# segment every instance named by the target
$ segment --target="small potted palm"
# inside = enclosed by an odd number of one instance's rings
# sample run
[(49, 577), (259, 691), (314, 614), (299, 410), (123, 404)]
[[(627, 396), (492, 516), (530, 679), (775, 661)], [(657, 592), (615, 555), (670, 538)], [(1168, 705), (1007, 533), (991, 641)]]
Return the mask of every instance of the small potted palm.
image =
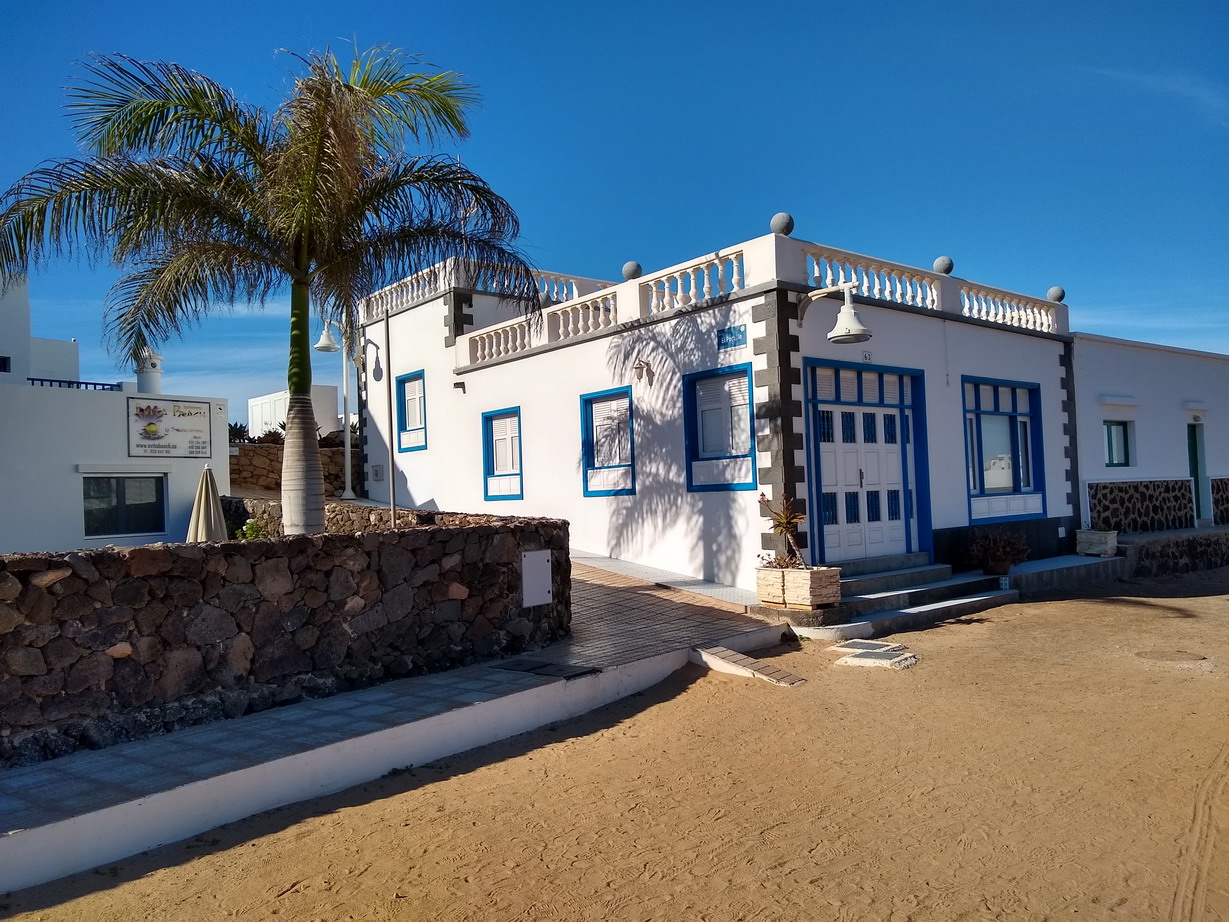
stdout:
[(787, 495), (781, 497), (776, 507), (761, 493), (759, 499), (771, 522), (773, 533), (785, 538), (789, 554), (760, 555), (760, 566), (757, 570), (757, 596), (762, 603), (786, 608), (809, 610), (838, 603), (840, 599), (840, 569), (833, 567), (812, 567), (806, 564), (796, 540), (797, 531), (806, 515), (794, 508), (792, 498)]

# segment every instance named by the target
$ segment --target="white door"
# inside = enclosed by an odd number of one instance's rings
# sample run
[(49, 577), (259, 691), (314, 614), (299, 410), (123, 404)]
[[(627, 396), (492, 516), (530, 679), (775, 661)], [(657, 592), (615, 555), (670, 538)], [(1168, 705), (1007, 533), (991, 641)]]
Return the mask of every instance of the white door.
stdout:
[(822, 518), (826, 562), (830, 562), (905, 553), (907, 549), (906, 495), (903, 480), (903, 434), (900, 410), (862, 407), (821, 406), (818, 411), (818, 432), (820, 448), (820, 514)]

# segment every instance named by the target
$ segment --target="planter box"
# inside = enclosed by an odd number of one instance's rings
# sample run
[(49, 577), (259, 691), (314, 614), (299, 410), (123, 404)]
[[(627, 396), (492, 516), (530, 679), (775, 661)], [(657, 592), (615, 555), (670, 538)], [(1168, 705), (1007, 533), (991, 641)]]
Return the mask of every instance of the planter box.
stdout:
[(841, 598), (840, 589), (840, 569), (836, 567), (823, 567), (812, 569), (780, 569), (762, 568), (757, 570), (757, 595), (762, 603), (793, 609), (808, 610), (839, 603)]
[(1112, 557), (1116, 556), (1117, 548), (1117, 531), (1078, 530), (1076, 534), (1076, 548), (1077, 554), (1089, 556)]

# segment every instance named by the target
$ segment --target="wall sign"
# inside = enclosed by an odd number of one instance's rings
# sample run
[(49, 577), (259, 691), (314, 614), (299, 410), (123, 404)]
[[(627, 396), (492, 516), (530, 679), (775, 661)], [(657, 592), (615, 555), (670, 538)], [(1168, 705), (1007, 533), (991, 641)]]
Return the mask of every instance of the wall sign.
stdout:
[(719, 329), (717, 333), (717, 347), (719, 351), (745, 346), (747, 342), (746, 325), (742, 324), (734, 327)]
[(128, 457), (162, 457), (211, 458), (211, 432), (210, 403), (205, 401), (170, 400), (144, 396), (128, 398)]

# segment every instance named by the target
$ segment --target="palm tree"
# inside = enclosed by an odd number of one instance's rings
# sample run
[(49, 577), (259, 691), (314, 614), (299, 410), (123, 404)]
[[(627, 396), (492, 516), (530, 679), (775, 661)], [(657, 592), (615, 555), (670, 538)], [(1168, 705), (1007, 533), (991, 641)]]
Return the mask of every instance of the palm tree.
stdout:
[(358, 300), (375, 289), (451, 256), (490, 266), (506, 281), (502, 293), (532, 312), (539, 304), (531, 267), (513, 244), (520, 230), (515, 213), (481, 178), (450, 157), (408, 151), (409, 144), (467, 137), (466, 110), (478, 97), (455, 72), (426, 70), (416, 56), (377, 47), (357, 54), (347, 72), (330, 51), (299, 59), (305, 68), (282, 106), (272, 111), (246, 104), (216, 82), (177, 64), (101, 55), (86, 66), (88, 78), (69, 91), (69, 114), (87, 156), (44, 164), (17, 181), (0, 200), (0, 287), (56, 254), (78, 252), (107, 254), (122, 273), (108, 297), (105, 326), (113, 351), (121, 358), (134, 358), (173, 334), (180, 334), (205, 314), (240, 301), (263, 303), (275, 293), (290, 289), (289, 400), (282, 484), (284, 530), (288, 534), (321, 532), (325, 529), (323, 481), (311, 403), (310, 326), (313, 314), (339, 322), (348, 354), (354, 355)]

